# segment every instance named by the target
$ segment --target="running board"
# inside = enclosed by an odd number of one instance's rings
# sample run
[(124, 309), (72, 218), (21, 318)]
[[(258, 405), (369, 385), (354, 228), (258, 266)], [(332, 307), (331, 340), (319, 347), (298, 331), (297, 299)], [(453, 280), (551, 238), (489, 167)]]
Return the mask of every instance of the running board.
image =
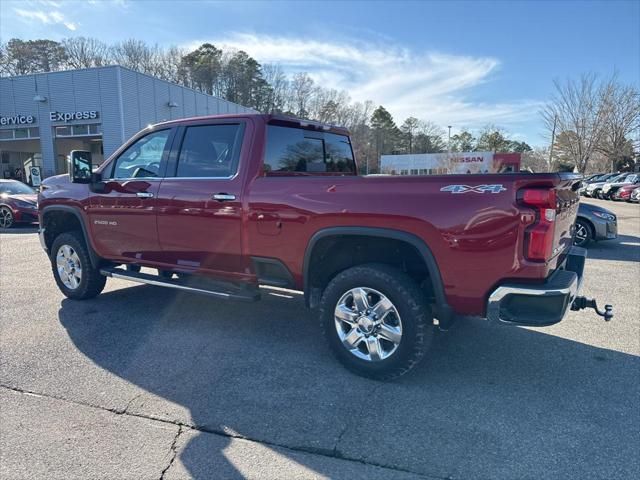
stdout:
[(226, 300), (235, 300), (252, 302), (260, 300), (260, 294), (258, 290), (253, 291), (238, 287), (230, 288), (226, 290), (217, 285), (215, 290), (203, 285), (198, 285), (190, 279), (186, 281), (179, 279), (169, 279), (154, 275), (138, 272), (129, 271), (118, 268), (103, 268), (99, 271), (103, 276), (121, 279), (139, 283), (171, 288), (187, 292), (203, 294)]

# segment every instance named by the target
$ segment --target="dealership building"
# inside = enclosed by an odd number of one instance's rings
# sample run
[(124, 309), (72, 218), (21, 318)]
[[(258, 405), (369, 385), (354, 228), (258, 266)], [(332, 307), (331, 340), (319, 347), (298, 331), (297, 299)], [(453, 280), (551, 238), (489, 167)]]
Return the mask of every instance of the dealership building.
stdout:
[(204, 115), (250, 113), (255, 111), (237, 104), (119, 66), (108, 66), (94, 68), (0, 78), (0, 178), (18, 178), (29, 182), (32, 167), (38, 167), (43, 177), (67, 172), (67, 156), (71, 150), (90, 150), (97, 164), (108, 157), (130, 137), (148, 125), (168, 120)]
[(396, 175), (421, 175), (444, 174), (467, 174), (516, 172), (520, 170), (521, 160), (521, 153), (481, 152), (442, 152), (444, 153), (417, 154), (382, 155), (380, 161), (381, 173)]

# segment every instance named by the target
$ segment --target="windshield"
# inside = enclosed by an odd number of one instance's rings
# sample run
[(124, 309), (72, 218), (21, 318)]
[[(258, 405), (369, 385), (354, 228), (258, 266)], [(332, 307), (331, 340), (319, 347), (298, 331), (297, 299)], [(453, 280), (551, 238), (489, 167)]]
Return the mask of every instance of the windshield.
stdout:
[(19, 194), (27, 194), (31, 195), (35, 193), (35, 192), (32, 188), (25, 184), (17, 181), (11, 181), (7, 182), (0, 182), (0, 194), (14, 195)]

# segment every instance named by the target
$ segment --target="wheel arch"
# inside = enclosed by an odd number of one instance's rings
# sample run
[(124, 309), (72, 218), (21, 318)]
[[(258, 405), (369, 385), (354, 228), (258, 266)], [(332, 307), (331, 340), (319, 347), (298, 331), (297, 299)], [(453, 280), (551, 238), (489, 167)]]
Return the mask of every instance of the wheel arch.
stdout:
[(596, 231), (594, 223), (588, 217), (580, 215), (578, 215), (576, 221), (577, 222), (578, 220), (582, 221), (587, 224), (587, 225), (590, 229), (592, 237), (592, 240), (595, 240), (595, 237)]
[[(50, 205), (43, 208), (41, 213), (42, 217), (42, 223), (41, 227), (44, 232), (44, 239), (46, 247), (50, 250), (56, 236), (62, 233), (70, 231), (77, 230), (77, 226), (79, 226), (89, 253), (90, 260), (94, 268), (98, 268), (101, 263), (101, 259), (92, 247), (84, 220), (83, 216), (77, 208), (67, 205)], [(55, 227), (52, 232), (48, 222), (54, 222)], [(73, 221), (66, 224), (64, 222), (73, 217)]]
[(421, 258), (426, 268), (432, 288), (435, 301), (434, 315), (444, 327), (453, 320), (454, 313), (452, 308), (447, 302), (444, 290), (444, 285), (438, 264), (430, 248), (422, 239), (415, 235), (404, 231), (377, 227), (329, 227), (318, 231), (311, 237), (305, 251), (303, 269), (304, 294), (306, 305), (312, 308), (316, 306), (319, 299), (317, 294), (314, 290), (311, 277), (312, 271), (312, 263), (316, 249), (321, 242), (333, 238), (361, 237), (390, 240), (402, 243), (413, 248)]

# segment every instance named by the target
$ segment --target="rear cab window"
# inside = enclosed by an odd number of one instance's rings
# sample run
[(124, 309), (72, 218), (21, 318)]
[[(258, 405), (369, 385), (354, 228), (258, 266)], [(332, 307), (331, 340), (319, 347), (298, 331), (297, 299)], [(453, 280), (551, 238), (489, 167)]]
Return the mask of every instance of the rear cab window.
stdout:
[(230, 178), (236, 174), (238, 167), (244, 128), (244, 123), (232, 123), (230, 124), (210, 124), (186, 126), (175, 170), (175, 178)]
[(267, 136), (263, 167), (264, 175), (269, 176), (298, 175), (356, 175), (355, 162), (349, 137), (345, 135), (293, 127), (269, 124), (267, 128)]

